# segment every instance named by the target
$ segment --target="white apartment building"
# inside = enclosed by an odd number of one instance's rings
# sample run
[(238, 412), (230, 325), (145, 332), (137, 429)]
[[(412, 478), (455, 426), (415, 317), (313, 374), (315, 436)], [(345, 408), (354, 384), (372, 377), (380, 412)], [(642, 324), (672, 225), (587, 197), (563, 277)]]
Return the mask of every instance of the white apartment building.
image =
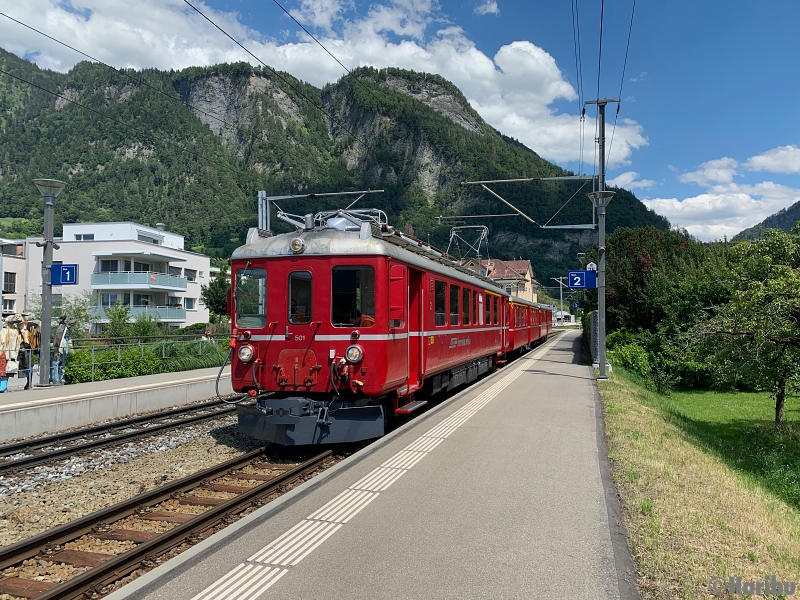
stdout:
[[(63, 266), (75, 275), (75, 284), (53, 285), (53, 304), (57, 307), (65, 295), (77, 295), (86, 290), (91, 292), (94, 304), (92, 333), (98, 333), (107, 319), (104, 309), (119, 303), (129, 306), (132, 320), (141, 314), (151, 315), (159, 322), (175, 328), (209, 321), (209, 312), (200, 299), (200, 285), (209, 283), (212, 274), (209, 256), (185, 250), (183, 236), (165, 231), (162, 225), (153, 228), (130, 222), (114, 223), (80, 223), (63, 225), (63, 236), (55, 240), (59, 248), (54, 250), (53, 269), (58, 271)], [(43, 238), (28, 238), (20, 241), (0, 240), (3, 250), (3, 315), (25, 311), (30, 298), (41, 295), (41, 266), (43, 249), (35, 244)]]

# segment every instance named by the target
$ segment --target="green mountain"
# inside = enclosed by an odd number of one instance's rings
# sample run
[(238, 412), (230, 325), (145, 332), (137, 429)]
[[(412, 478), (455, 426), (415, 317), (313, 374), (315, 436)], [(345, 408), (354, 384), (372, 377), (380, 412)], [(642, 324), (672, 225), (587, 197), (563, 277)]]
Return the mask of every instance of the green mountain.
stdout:
[(778, 212), (768, 217), (760, 223), (750, 228), (744, 230), (732, 238), (732, 242), (736, 242), (755, 239), (761, 236), (762, 232), (771, 229), (778, 229), (788, 233), (800, 219), (800, 201), (787, 208), (782, 209)]
[[(152, 69), (118, 73), (95, 63), (81, 62), (66, 74), (47, 71), (0, 49), (0, 68), (34, 85), (0, 73), (0, 237), (41, 233), (42, 200), (30, 180), (36, 177), (59, 178), (69, 183), (56, 202), (56, 233), (64, 222), (133, 220), (145, 224), (165, 223), (168, 230), (186, 235), (188, 248), (226, 258), (255, 223), (257, 190), (266, 190), (269, 195), (373, 189), (386, 191), (363, 199), (359, 206), (382, 208), (396, 227), (446, 248), (453, 220), (437, 220), (437, 216), (509, 213), (505, 206), (477, 186), (460, 186), (461, 181), (571, 175), (485, 123), (455, 86), (438, 76), (393, 69), (360, 69), (321, 90), (290, 75), (239, 63), (166, 72)], [(543, 282), (577, 265), (576, 255), (597, 239), (592, 231), (543, 230), (521, 218), (486, 219), (490, 229), (489, 246), (492, 257), (532, 259), (537, 277)], [(542, 224), (562, 209), (550, 224), (591, 223), (591, 208), (584, 189), (562, 208), (581, 184), (572, 182), (493, 185), (493, 189)], [(670, 225), (621, 188), (608, 210), (608, 228)], [(281, 202), (281, 208), (296, 215), (343, 205), (343, 199)], [(275, 231), (288, 230), (289, 225), (272, 220)]]

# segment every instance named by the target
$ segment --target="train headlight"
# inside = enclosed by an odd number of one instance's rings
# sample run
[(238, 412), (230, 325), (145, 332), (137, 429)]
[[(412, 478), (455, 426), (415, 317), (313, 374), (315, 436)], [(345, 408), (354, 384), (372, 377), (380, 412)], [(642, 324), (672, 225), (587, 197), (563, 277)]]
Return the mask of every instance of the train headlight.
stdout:
[(348, 362), (352, 363), (356, 363), (360, 362), (363, 358), (364, 353), (362, 347), (358, 345), (351, 345), (346, 349), (345, 354), (345, 358)]
[(245, 344), (240, 347), (238, 351), (238, 357), (240, 361), (245, 363), (249, 362), (253, 359), (254, 353), (254, 347), (248, 344)]
[(305, 245), (304, 241), (300, 238), (293, 238), (290, 243), (290, 248), (292, 252), (296, 254), (301, 252), (305, 249)]

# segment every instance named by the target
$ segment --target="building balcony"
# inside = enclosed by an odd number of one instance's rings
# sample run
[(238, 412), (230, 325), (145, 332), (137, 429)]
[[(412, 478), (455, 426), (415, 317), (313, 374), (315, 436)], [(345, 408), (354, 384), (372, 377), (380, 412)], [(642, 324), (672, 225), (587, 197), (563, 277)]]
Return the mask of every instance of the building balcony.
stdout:
[[(129, 306), (130, 310), (129, 314), (132, 321), (140, 315), (148, 315), (154, 318), (158, 322), (169, 322), (180, 323), (186, 321), (186, 309), (172, 306), (141, 306), (136, 305)], [(91, 314), (93, 322), (98, 323), (109, 323), (104, 307), (92, 307)]]
[(187, 278), (160, 273), (146, 272), (103, 272), (91, 274), (91, 285), (94, 290), (150, 290), (183, 291), (187, 289)]

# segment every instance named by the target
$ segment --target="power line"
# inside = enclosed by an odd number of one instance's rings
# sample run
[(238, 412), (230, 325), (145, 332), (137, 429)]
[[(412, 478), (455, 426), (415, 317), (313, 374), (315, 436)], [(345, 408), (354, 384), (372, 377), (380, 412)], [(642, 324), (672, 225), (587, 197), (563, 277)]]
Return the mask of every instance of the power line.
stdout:
[(579, 11), (578, 4), (578, 0), (572, 0), (571, 4), (573, 21), (573, 38), (578, 88), (578, 98), (580, 114), (579, 131), (579, 170), (578, 174), (582, 174), (583, 167), (584, 141), (585, 111), (583, 103), (584, 98), (581, 49), (580, 42)]
[(355, 77), (349, 69), (335, 56), (311, 33), (288, 11), (277, 0), (273, 0), (276, 5), (288, 16), (308, 35), (332, 58), (357, 82), (377, 100), (379, 100), (372, 90), (365, 86), (361, 80)]
[[(598, 65), (597, 82), (597, 100), (599, 101), (600, 96), (601, 70), (602, 49), (603, 33), (604, 9), (604, 0), (601, 0), (600, 22), (599, 39)], [(595, 126), (595, 139), (596, 143), (595, 148), (595, 174), (597, 174), (597, 168), (596, 170), (598, 149), (597, 148), (597, 141), (599, 138), (599, 103), (598, 101), (597, 107), (598, 112), (596, 115)]]
[[(63, 100), (71, 103), (100, 116), (115, 122), (138, 133), (143, 133), (149, 136), (156, 137), (152, 132), (148, 132), (133, 125), (106, 113), (90, 107), (66, 96), (43, 87), (35, 83), (13, 74), (0, 68), (0, 73), (5, 75), (45, 92)], [(185, 151), (192, 153), (195, 158), (200, 158), (199, 153), (190, 150), (180, 143), (168, 138), (163, 138), (163, 141), (176, 146)]]
[(620, 101), (617, 105), (614, 124), (612, 131), (609, 147), (609, 151), (608, 156), (610, 156), (613, 145), (614, 135), (620, 110), (622, 98), (622, 92), (630, 43), (635, 10), (636, 0), (633, 0), (631, 16), (624, 60), (620, 87), (618, 97)]
[(245, 133), (234, 125), (187, 102), (185, 102), (178, 97), (167, 93), (160, 89), (150, 84), (143, 78), (137, 78), (122, 70), (116, 68), (70, 45), (47, 34), (0, 11), (1, 15), (79, 54), (91, 60), (124, 76), (133, 81), (150, 89), (172, 100), (180, 103), (190, 108), (222, 123), (229, 127), (242, 133)]
[(332, 116), (327, 113), (323, 107), (319, 105), (307, 96), (290, 81), (276, 70), (265, 63), (238, 41), (234, 38), (215, 22), (187, 0), (182, 1), (186, 4), (233, 42), (253, 58), (279, 78), (310, 104), (316, 108), (323, 114), (352, 136), (354, 140), (360, 144), (366, 149), (366, 144), (359, 139), (352, 131)]

